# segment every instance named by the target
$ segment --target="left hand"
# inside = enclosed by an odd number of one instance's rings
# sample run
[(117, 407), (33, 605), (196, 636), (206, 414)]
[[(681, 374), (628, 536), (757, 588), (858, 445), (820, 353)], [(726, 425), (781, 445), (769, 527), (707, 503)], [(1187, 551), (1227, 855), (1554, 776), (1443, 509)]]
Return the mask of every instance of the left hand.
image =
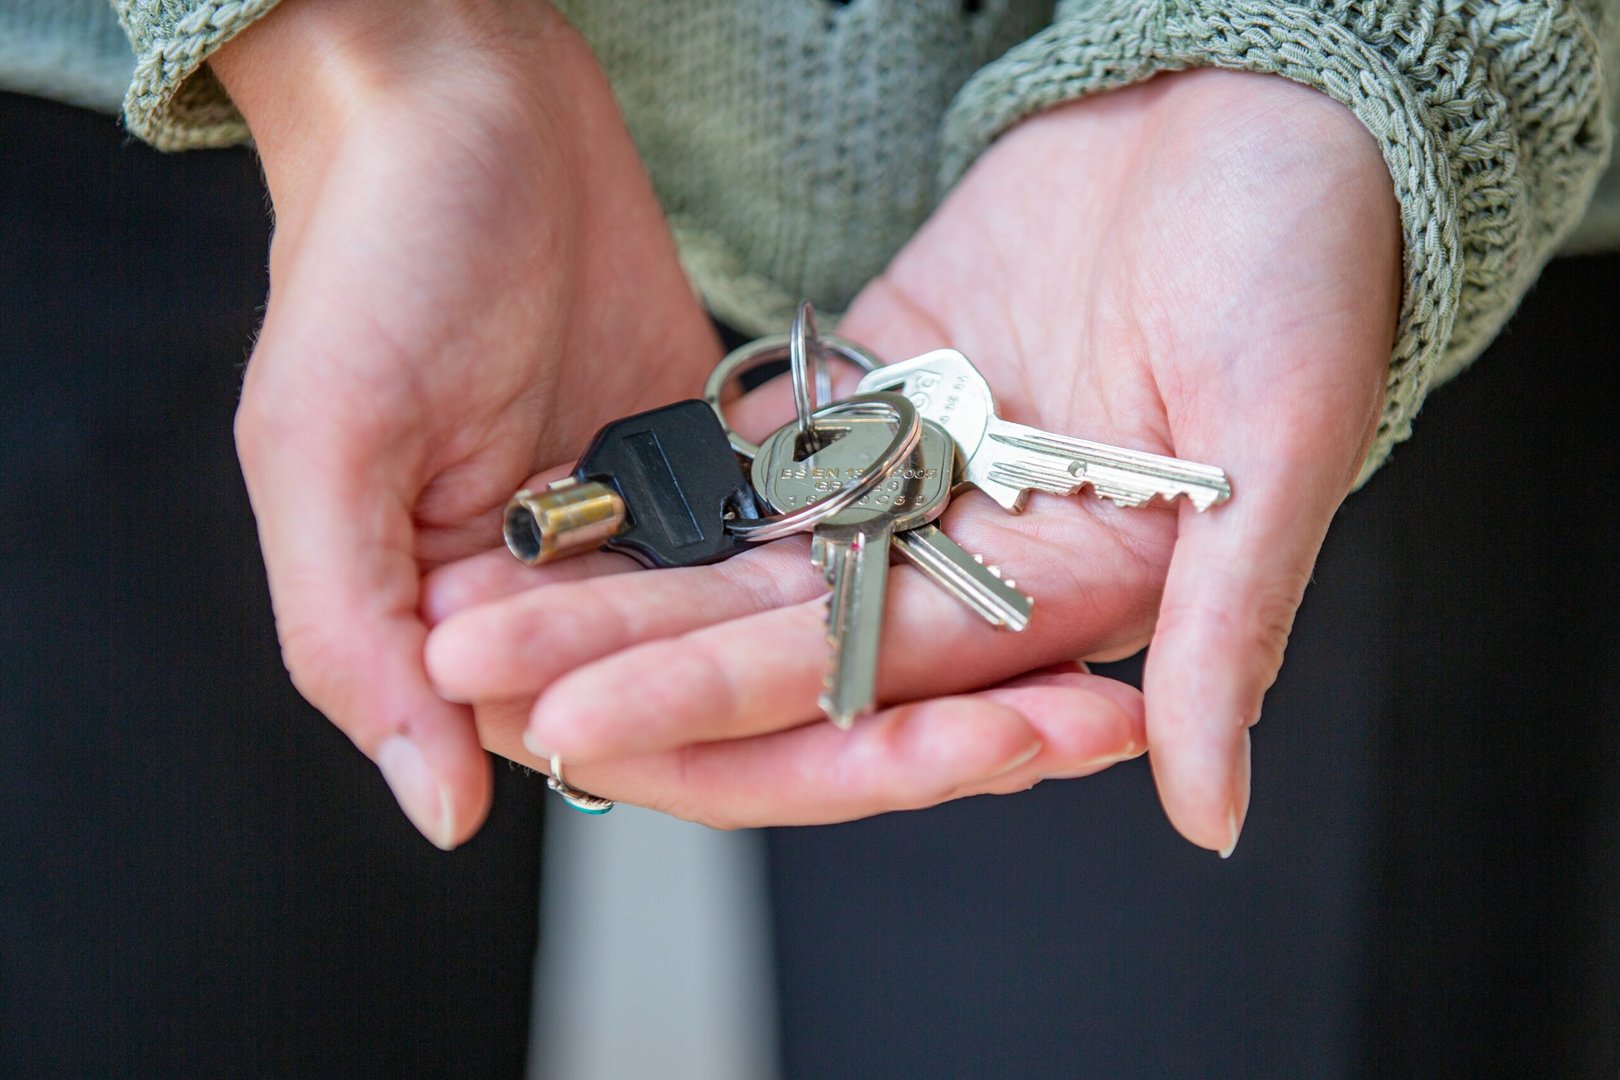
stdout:
[[(1400, 230), (1390, 180), (1375, 143), (1356, 119), (1327, 97), (1279, 78), (1201, 69), (1058, 107), (1023, 123), (989, 150), (891, 266), (859, 296), (838, 330), (892, 358), (951, 345), (969, 355), (994, 387), (1004, 416), (1057, 431), (1219, 465), (1233, 478), (1233, 501), (1201, 516), (1186, 506), (1119, 509), (1087, 493), (1065, 499), (1035, 494), (1023, 516), (1009, 516), (978, 493), (959, 496), (940, 524), (959, 542), (1002, 566), (1038, 599), (1031, 627), (1021, 635), (996, 632), (906, 567), (893, 572), (880, 693), (890, 703), (968, 691), (1075, 658), (1122, 658), (1147, 645), (1145, 737), (1167, 813), (1193, 843), (1229, 853), (1249, 801), (1248, 731), (1280, 666), (1293, 617), (1331, 517), (1350, 488), (1376, 427), (1400, 293)], [(1006, 684), (971, 698), (926, 700), (845, 733), (812, 719), (826, 660), (817, 577), (798, 543), (783, 543), (710, 567), (648, 575), (593, 576), (623, 561), (598, 554), (587, 564), (528, 571), (496, 553), (441, 570), (427, 585), (428, 669), (440, 691), (476, 703), (485, 745), (540, 766), (518, 743), (561, 754), (573, 783), (599, 793), (730, 825), (835, 820), (982, 790), (1013, 790), (1049, 776), (1088, 772), (1140, 750), (1141, 703), (1128, 688), (1074, 672)], [(921, 740), (931, 725), (957, 756), (912, 754), (893, 732), (909, 721)], [(1043, 744), (1033, 758), (990, 780), (1022, 742)], [(857, 774), (870, 784), (852, 798), (843, 783)], [(861, 774), (849, 761), (889, 763)]]

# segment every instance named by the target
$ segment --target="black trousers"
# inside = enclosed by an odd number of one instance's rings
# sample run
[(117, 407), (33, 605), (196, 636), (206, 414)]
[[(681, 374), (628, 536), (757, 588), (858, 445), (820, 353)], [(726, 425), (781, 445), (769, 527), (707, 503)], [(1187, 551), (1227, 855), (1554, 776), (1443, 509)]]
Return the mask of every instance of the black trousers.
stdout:
[[(1620, 356), (1620, 258), (1556, 263), (1493, 353), (1426, 408), (1417, 437), (1344, 511), (1330, 538), (1255, 745), (1255, 796), (1243, 843), (1226, 864), (1172, 836), (1140, 762), (1094, 779), (834, 828), (772, 833), (785, 1073), (790, 1077), (1069, 1077), (1453, 1075), (1613, 1076), (1620, 1063), (1620, 718), (1614, 687), (1620, 644), (1610, 560), (1620, 513), (1605, 487), (1620, 441), (1599, 380)], [(475, 841), (447, 856), (415, 837), (370, 765), (294, 694), (283, 673), (229, 428), (242, 366), (264, 301), (268, 216), (255, 162), (243, 150), (163, 157), (125, 139), (111, 119), (26, 98), (0, 98), (0, 803), (0, 1076), (514, 1076), (522, 1073), (536, 923), (541, 782), (499, 766), (494, 815)]]

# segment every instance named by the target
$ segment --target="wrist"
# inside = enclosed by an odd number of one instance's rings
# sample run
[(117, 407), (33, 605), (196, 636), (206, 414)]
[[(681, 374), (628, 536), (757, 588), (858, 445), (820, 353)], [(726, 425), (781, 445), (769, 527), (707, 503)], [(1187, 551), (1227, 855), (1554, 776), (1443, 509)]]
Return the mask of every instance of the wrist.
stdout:
[(485, 101), (499, 101), (502, 85), (519, 77), (531, 80), (548, 68), (535, 55), (568, 47), (577, 36), (547, 3), (510, 5), (491, 0), (419, 0), (402, 6), (385, 0), (283, 0), (269, 14), (219, 49), (209, 63), (247, 122), (280, 208), (282, 193), (304, 188), (348, 129), (363, 118), (396, 103), (454, 101), (459, 86)]

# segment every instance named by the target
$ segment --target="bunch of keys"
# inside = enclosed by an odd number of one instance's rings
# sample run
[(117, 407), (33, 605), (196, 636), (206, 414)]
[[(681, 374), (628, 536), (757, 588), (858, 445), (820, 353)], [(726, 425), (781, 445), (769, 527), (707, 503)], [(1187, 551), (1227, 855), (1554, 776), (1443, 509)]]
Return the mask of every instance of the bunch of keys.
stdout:
[[(1085, 486), (1124, 507), (1185, 495), (1200, 512), (1231, 497), (1226, 475), (1215, 467), (1045, 432), (999, 418), (988, 382), (961, 352), (945, 348), (887, 366), (853, 343), (817, 335), (810, 306), (804, 304), (787, 338), (764, 338), (728, 354), (706, 381), (704, 400), (680, 402), (608, 424), (592, 441), (571, 476), (541, 492), (519, 491), (507, 508), (504, 530), (509, 550), (531, 565), (594, 547), (620, 551), (651, 567), (692, 566), (720, 561), (756, 543), (809, 531), (813, 561), (828, 582), (827, 635), (833, 657), (820, 706), (829, 719), (845, 729), (874, 706), (890, 554), (898, 555), (994, 627), (1016, 632), (1028, 626), (1034, 601), (934, 526), (956, 489), (976, 486), (1010, 513), (1021, 513), (1031, 490), (1071, 496)], [(730, 381), (762, 364), (789, 361), (796, 417), (757, 447), (728, 428), (720, 398)], [(825, 354), (830, 351), (864, 370), (856, 396), (822, 405), (832, 394)], [(577, 807), (599, 814), (612, 803), (566, 785), (554, 761), (552, 786)]]

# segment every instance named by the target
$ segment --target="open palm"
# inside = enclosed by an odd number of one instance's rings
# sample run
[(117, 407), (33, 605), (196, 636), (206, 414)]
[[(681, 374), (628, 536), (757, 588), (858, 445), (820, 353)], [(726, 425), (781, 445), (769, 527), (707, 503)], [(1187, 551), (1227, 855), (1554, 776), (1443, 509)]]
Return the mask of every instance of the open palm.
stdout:
[[(1328, 523), (1354, 479), (1377, 422), (1399, 293), (1399, 227), (1390, 184), (1374, 143), (1354, 118), (1323, 96), (1273, 77), (1193, 71), (1060, 108), (1027, 121), (991, 148), (893, 264), (857, 298), (839, 331), (893, 358), (954, 346), (980, 366), (1007, 418), (1086, 438), (1222, 465), (1233, 479), (1233, 501), (1201, 516), (1185, 506), (1122, 510), (1092, 496), (1033, 496), (1024, 515), (1010, 516), (979, 493), (959, 495), (940, 524), (959, 542), (1005, 568), (1038, 602), (1026, 633), (996, 633), (909, 569), (893, 574), (880, 693), (900, 704), (845, 734), (811, 721), (826, 662), (817, 581), (800, 544), (782, 543), (713, 567), (623, 578), (590, 576), (618, 561), (595, 555), (590, 567), (529, 571), (484, 558), (442, 570), (429, 585), (429, 669), (442, 691), (476, 703), (485, 743), (520, 758), (525, 748), (562, 754), (575, 784), (723, 824), (832, 820), (1092, 771), (1148, 747), (1171, 820), (1194, 842), (1222, 851), (1234, 845), (1248, 799), (1248, 740)], [(1128, 655), (1151, 641), (1142, 704), (1129, 689), (1055, 664)]]

